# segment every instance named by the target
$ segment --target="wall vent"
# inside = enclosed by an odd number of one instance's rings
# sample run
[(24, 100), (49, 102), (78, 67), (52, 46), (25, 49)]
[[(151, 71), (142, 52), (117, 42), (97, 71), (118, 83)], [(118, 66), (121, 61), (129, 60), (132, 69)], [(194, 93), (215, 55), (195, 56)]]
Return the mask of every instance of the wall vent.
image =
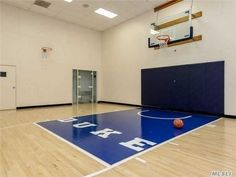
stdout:
[(46, 1), (40, 0), (35, 0), (34, 4), (41, 7), (46, 8), (48, 8), (51, 4), (51, 3)]

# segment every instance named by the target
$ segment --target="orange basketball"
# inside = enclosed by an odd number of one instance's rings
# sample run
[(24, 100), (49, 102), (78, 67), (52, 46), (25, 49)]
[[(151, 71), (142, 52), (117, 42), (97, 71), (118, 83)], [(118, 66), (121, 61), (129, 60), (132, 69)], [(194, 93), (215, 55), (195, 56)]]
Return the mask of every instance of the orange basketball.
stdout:
[(179, 129), (183, 127), (184, 125), (183, 121), (180, 119), (175, 119), (173, 122), (174, 127)]

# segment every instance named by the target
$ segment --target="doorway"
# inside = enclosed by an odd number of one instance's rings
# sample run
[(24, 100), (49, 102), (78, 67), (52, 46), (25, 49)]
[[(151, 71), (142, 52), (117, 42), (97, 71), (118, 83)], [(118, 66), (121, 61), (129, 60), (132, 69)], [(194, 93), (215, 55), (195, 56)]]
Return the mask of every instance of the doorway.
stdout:
[(96, 101), (96, 93), (97, 77), (97, 73), (96, 71), (92, 71), (82, 70), (73, 69), (73, 104), (91, 103), (95, 103)]
[(16, 88), (15, 84), (16, 84), (15, 74), (16, 70), (15, 66), (12, 66), (0, 65), (0, 110), (15, 109), (16, 107)]

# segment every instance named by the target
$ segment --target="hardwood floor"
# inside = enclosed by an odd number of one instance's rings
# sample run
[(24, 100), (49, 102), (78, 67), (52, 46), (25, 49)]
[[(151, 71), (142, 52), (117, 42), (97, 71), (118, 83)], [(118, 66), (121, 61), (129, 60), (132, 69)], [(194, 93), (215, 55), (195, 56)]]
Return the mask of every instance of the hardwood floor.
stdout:
[(0, 111), (0, 133), (1, 137), (0, 141), (1, 149), (1, 177), (46, 177), (62, 177), (66, 176), (71, 177), (77, 176), (75, 177), (83, 176), (104, 168), (104, 166), (58, 139), (33, 124), (34, 122), (41, 121), (65, 118), (77, 115), (85, 115), (89, 114), (107, 112), (119, 110), (129, 109), (132, 107), (103, 104), (98, 104), (96, 105), (86, 104), (78, 106), (68, 106), (45, 108), (31, 109), (4, 111)]
[(78, 106), (75, 105), (71, 106), (62, 106), (54, 107), (40, 108), (24, 109), (16, 110), (4, 111), (0, 111), (0, 128), (5, 128), (13, 126), (18, 126), (24, 124), (30, 124), (34, 122), (50, 120), (56, 120), (66, 118), (73, 116), (82, 115), (89, 115), (95, 113), (112, 112), (112, 111), (129, 109), (134, 107), (110, 104), (82, 104)]
[(68, 106), (22, 110), (0, 111), (0, 145), (1, 149), (0, 154), (0, 177), (78, 177), (88, 175), (95, 172), (106, 169), (97, 176), (104, 176), (111, 177), (116, 176), (139, 177), (173, 177), (194, 177), (211, 176), (211, 172), (216, 170), (229, 171), (233, 172), (233, 176), (236, 175), (236, 120), (230, 119), (222, 119), (214, 123), (215, 126), (206, 126), (195, 131), (154, 149), (113, 168), (108, 169), (104, 166), (38, 127), (33, 124), (33, 122), (57, 119), (65, 118), (77, 115), (83, 115), (129, 109), (133, 107), (105, 104), (97, 104), (93, 105), (85, 104), (78, 107), (74, 106)]
[(228, 119), (222, 119), (213, 124), (217, 127), (204, 127), (192, 133), (172, 141), (173, 143), (168, 143), (151, 151), (144, 154), (138, 157), (145, 162), (141, 162), (135, 158), (106, 172), (100, 174), (99, 177), (121, 176), (138, 177), (138, 176), (147, 177), (153, 176), (160, 177), (210, 177), (212, 171), (229, 171), (233, 172), (233, 177), (236, 173), (236, 132), (235, 128), (236, 124), (236, 120)]

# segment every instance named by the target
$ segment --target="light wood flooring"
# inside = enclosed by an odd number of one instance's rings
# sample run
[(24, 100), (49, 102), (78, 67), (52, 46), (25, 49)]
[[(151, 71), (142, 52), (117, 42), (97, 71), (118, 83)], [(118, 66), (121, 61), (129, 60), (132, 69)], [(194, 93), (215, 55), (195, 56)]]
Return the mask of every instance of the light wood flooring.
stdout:
[(98, 173), (98, 177), (117, 177), (192, 177), (210, 177), (212, 171), (231, 171), (236, 177), (236, 119), (222, 119), (214, 123), (215, 126), (206, 126), (184, 136), (165, 144), (139, 156), (115, 167), (107, 169), (106, 167), (43, 130), (33, 124), (34, 122), (58, 119), (66, 118), (77, 115), (84, 115), (121, 110), (132, 109), (132, 107), (108, 104), (84, 104), (77, 106), (67, 106), (19, 110), (0, 111), (0, 177), (76, 177), (85, 176), (103, 170), (105, 171)]

